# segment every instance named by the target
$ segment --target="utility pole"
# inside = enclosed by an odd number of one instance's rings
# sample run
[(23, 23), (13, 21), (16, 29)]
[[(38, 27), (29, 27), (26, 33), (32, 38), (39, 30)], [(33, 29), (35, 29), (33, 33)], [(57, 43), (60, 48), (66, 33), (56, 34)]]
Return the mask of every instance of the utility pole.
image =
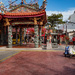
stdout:
[(68, 43), (67, 40), (68, 35), (67, 31), (67, 27), (68, 21), (66, 21), (66, 48)]
[(66, 22), (66, 37), (67, 35), (67, 23), (69, 22)]

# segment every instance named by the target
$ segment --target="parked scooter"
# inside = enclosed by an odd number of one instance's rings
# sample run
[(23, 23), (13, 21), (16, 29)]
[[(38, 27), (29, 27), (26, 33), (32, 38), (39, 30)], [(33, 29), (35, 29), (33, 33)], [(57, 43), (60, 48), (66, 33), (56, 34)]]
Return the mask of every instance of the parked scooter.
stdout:
[(73, 56), (75, 56), (75, 51), (71, 46), (67, 46), (66, 48), (65, 46), (65, 54), (64, 52), (65, 57), (68, 56), (71, 58)]

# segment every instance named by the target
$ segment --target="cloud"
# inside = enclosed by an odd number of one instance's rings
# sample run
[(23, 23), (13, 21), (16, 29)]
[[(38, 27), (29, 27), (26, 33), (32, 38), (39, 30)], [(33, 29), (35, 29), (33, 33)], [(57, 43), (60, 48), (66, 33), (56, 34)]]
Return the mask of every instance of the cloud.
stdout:
[(52, 13), (57, 14), (62, 13), (64, 22), (66, 20), (68, 20), (69, 16), (73, 14), (75, 10), (75, 8), (70, 8), (69, 10), (65, 11), (46, 11), (46, 12), (49, 17)]

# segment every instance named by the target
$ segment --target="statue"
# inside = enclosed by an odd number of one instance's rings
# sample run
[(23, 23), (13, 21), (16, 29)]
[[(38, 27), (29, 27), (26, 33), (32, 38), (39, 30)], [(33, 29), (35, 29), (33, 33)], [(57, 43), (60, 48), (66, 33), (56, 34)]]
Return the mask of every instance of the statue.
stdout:
[(47, 3), (46, 5), (47, 1), (45, 0), (44, 0), (42, 5), (40, 9), (46, 9), (46, 7)]
[(27, 4), (26, 1), (27, 0), (23, 0), (25, 4)]
[(21, 0), (22, 5), (24, 2), (26, 5), (26, 0)]
[(0, 2), (0, 7), (1, 13), (4, 13), (4, 6), (3, 2)]

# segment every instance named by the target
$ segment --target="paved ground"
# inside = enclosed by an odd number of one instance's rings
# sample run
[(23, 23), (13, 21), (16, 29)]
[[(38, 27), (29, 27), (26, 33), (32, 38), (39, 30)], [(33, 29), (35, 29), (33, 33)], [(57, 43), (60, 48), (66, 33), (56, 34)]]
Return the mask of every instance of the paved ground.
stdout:
[(71, 58), (71, 59), (67, 57), (65, 58), (63, 54), (64, 51), (48, 51), (44, 50), (46, 51), (42, 50), (44, 51), (27, 51), (21, 52), (12, 57), (1, 63), (0, 64), (0, 75), (74, 75), (75, 73), (75, 57)]
[(3, 50), (5, 51), (1, 50), (0, 53), (0, 63), (9, 58), (18, 53), (20, 51), (9, 51)]
[(14, 45), (13, 48), (7, 48), (6, 46), (0, 47), (0, 50), (65, 50), (65, 45), (58, 45), (58, 48), (52, 48), (46, 49), (48, 48), (44, 49), (42, 46), (38, 48), (34, 48), (34, 44), (32, 43), (24, 45), (21, 46), (19, 45)]
[(35, 48), (34, 43), (29, 43), (25, 44), (21, 45), (23, 46), (17, 45), (13, 45), (13, 48)]
[[(13, 48), (35, 48), (34, 43), (29, 43), (25, 44), (21, 45), (23, 46), (18, 45), (14, 45)], [(49, 49), (51, 48), (47, 49), (46, 47), (46, 50), (64, 50), (65, 48), (66, 47), (62, 45), (58, 45), (58, 48), (53, 48)], [(43, 44), (42, 43), (42, 45), (43, 45)], [(42, 48), (41, 47), (41, 49), (42, 49)]]

